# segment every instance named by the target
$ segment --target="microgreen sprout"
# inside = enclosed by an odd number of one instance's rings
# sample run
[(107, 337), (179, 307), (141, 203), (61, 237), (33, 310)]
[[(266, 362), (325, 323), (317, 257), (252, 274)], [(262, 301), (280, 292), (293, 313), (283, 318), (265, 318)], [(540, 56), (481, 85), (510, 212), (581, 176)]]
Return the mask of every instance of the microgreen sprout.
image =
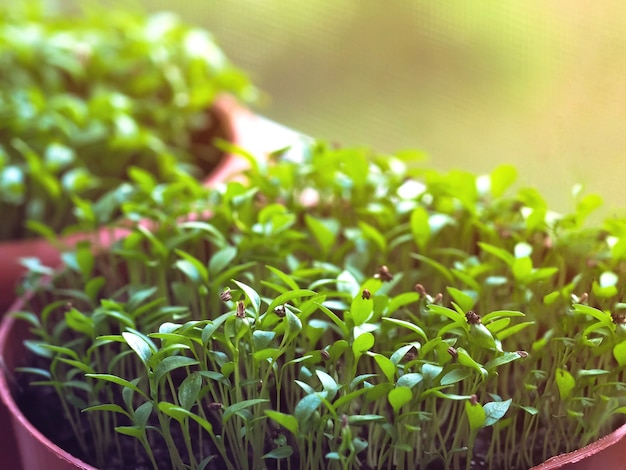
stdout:
[(23, 2), (29, 6), (4, 7), (0, 13), (0, 52), (4, 72), (0, 77), (0, 106), (2, 110), (0, 132), (0, 208), (5, 222), (0, 227), (0, 241), (36, 236), (49, 236), (79, 225), (83, 231), (108, 222), (120, 214), (120, 207), (145, 193), (165, 190), (161, 183), (186, 184), (209, 173), (216, 165), (222, 152), (213, 146), (212, 138), (225, 136), (218, 115), (209, 111), (219, 93), (230, 93), (245, 99), (252, 97), (254, 90), (243, 74), (230, 63), (208, 32), (184, 24), (173, 14), (163, 13), (148, 15), (126, 13), (100, 8), (67, 18), (46, 15), (33, 6), (34, 2)]
[[(534, 189), (511, 190), (516, 170), (506, 165), (479, 179), (463, 171), (441, 172), (407, 165), (400, 156), (376, 154), (364, 149), (342, 149), (315, 142), (295, 161), (275, 155), (267, 165), (253, 164), (245, 179), (202, 194), (202, 204), (212, 217), (185, 222), (152, 199), (141, 200), (142, 213), (160, 215), (151, 232), (139, 225), (108, 251), (95, 254), (85, 247), (67, 255), (66, 269), (33, 295), (29, 312), (15, 314), (32, 323), (34, 337), (26, 343), (39, 360), (22, 371), (39, 377), (34, 383), (53, 390), (82, 450), (81, 457), (101, 467), (114, 460), (120, 469), (140, 461), (154, 468), (304, 469), (315, 468), (521, 469), (582, 446), (615, 429), (626, 410), (626, 334), (623, 280), (626, 241), (624, 220), (609, 220), (596, 229), (583, 224), (597, 198), (580, 195), (573, 214), (554, 215)], [(167, 448), (168, 459), (156, 458), (156, 449)]]

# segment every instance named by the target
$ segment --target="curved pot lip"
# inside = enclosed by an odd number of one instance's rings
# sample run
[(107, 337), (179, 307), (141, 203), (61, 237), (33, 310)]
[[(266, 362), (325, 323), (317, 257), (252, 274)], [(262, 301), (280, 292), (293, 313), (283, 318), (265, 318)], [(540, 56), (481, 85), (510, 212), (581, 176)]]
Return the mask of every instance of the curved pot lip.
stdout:
[(530, 470), (546, 470), (561, 469), (567, 465), (574, 464), (600, 453), (611, 447), (619, 444), (626, 436), (626, 423), (609, 434), (579, 449), (563, 454), (552, 457), (540, 464), (531, 468)]
[[(82, 461), (55, 444), (40, 432), (24, 415), (19, 408), (11, 393), (6, 374), (5, 352), (7, 345), (7, 340), (13, 331), (16, 323), (18, 320), (10, 315), (5, 315), (0, 324), (0, 362), (1, 366), (0, 377), (0, 398), (8, 410), (15, 424), (19, 424), (29, 434), (51, 453), (55, 454), (61, 459), (66, 461), (70, 464), (79, 469), (88, 470), (97, 470), (96, 468)], [(15, 300), (8, 312), (13, 312), (22, 310), (25, 302), (25, 297), (20, 297)]]
[[(255, 135), (255, 115), (234, 97), (227, 94), (220, 94), (213, 103), (211, 109), (222, 123), (228, 141), (235, 146), (244, 149), (248, 153), (255, 155), (263, 150), (258, 147), (259, 142), (263, 142), (263, 137)], [(235, 176), (249, 167), (245, 158), (234, 153), (226, 153), (213, 170), (203, 179), (203, 185), (209, 187), (219, 184)]]

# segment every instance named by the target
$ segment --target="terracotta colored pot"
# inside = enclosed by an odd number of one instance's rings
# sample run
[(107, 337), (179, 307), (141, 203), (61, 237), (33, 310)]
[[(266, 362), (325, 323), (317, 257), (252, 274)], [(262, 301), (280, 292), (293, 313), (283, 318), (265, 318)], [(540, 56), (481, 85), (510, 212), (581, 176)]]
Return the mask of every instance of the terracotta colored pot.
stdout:
[[(15, 299), (15, 288), (26, 269), (20, 263), (20, 258), (29, 257), (38, 257), (44, 265), (54, 267), (60, 263), (60, 250), (63, 246), (52, 246), (46, 239), (37, 238), (33, 239), (0, 242), (0, 314), (4, 313)], [(224, 95), (217, 99), (211, 111), (217, 118), (221, 128), (221, 132), (228, 141), (254, 154), (267, 151), (263, 146), (266, 138), (262, 131), (257, 130), (256, 126), (261, 119), (242, 106), (232, 97)], [(207, 186), (214, 186), (240, 173), (247, 168), (247, 160), (240, 156), (226, 153), (202, 183)], [(84, 239), (90, 235), (84, 234), (78, 234), (61, 239), (61, 245), (71, 246), (79, 240)], [(104, 239), (110, 236), (98, 237)]]

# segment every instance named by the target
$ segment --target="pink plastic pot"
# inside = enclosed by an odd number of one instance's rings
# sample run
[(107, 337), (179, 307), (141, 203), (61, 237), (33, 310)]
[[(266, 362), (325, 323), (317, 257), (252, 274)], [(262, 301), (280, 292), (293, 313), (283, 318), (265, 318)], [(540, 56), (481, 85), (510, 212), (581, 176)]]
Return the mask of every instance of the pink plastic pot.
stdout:
[(572, 452), (553, 457), (541, 464), (532, 468), (531, 470), (554, 470), (558, 469), (569, 470), (626, 470), (626, 425), (623, 425), (610, 434), (582, 448)]
[[(36, 238), (32, 239), (0, 242), (0, 314), (4, 312), (15, 299), (15, 288), (26, 269), (20, 264), (20, 259), (26, 257), (38, 257), (44, 265), (54, 267), (60, 263), (60, 247), (52, 246), (46, 239)], [(256, 155), (267, 150), (263, 148), (266, 136), (257, 127), (260, 119), (240, 104), (232, 97), (225, 95), (217, 99), (211, 110), (220, 123), (225, 138), (230, 142)], [(247, 159), (234, 154), (226, 154), (203, 182), (207, 186), (215, 186), (237, 175), (247, 168)], [(79, 234), (61, 239), (62, 245), (71, 246), (79, 240), (86, 238), (87, 234)]]
[[(95, 468), (77, 459), (51, 442), (29, 422), (18, 407), (13, 398), (12, 394), (17, 384), (14, 373), (15, 368), (25, 365), (28, 359), (23, 342), (29, 336), (28, 323), (6, 316), (0, 326), (0, 362), (2, 369), (0, 376), (0, 397), (2, 404), (0, 411), (0, 439), (2, 452), (0, 458), (2, 468), (14, 470), (29, 470), (34, 469), (57, 470), (71, 470), (82, 469), (95, 470)], [(18, 299), (13, 305), (11, 311), (20, 310), (23, 305), (22, 299)]]
[[(0, 398), (2, 402), (0, 413), (9, 414), (11, 426), (0, 426), (0, 441), (5, 454), (2, 458), (2, 468), (17, 470), (44, 469), (49, 470), (69, 470), (84, 469), (95, 470), (93, 467), (74, 457), (50, 441), (29, 422), (18, 407), (13, 397), (17, 381), (13, 372), (16, 367), (28, 365), (29, 356), (22, 342), (29, 337), (29, 326), (26, 322), (16, 320), (9, 316), (5, 316), (0, 324), (0, 362), (2, 369), (0, 376)], [(579, 450), (551, 458), (530, 470), (626, 470), (626, 424), (605, 437)], [(23, 307), (23, 299), (18, 299), (11, 308), (12, 312)], [(19, 461), (15, 448), (21, 455), (21, 466)]]

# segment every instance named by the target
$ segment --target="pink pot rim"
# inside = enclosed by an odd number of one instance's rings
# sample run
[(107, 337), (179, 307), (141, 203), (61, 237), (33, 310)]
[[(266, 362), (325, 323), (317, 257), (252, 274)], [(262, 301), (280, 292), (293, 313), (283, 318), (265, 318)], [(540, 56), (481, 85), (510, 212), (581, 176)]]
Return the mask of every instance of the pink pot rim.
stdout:
[(626, 445), (623, 441), (626, 435), (626, 423), (609, 434), (591, 443), (586, 446), (568, 453), (563, 454), (551, 457), (542, 463), (529, 469), (532, 470), (551, 470), (563, 468), (568, 465), (575, 464), (593, 456), (597, 455), (606, 450), (621, 443), (624, 447)]

